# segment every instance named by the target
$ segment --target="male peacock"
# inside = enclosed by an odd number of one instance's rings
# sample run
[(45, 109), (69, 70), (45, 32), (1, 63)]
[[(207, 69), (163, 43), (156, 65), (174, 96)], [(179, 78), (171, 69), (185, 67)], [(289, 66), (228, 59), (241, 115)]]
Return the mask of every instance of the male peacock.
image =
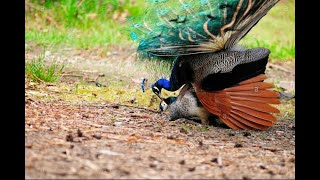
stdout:
[[(266, 78), (264, 74), (270, 51), (264, 48), (245, 49), (235, 46), (250, 30), (279, 0), (200, 0), (196, 1), (178, 0), (152, 0), (153, 5), (147, 12), (142, 22), (133, 23), (131, 37), (135, 40), (141, 40), (137, 51), (143, 56), (153, 58), (174, 60), (174, 64), (169, 80), (162, 78), (152, 85), (152, 91), (161, 98), (160, 94), (163, 89), (170, 91), (176, 91), (184, 85), (178, 97), (182, 98), (188, 89), (192, 88), (195, 92), (197, 99), (202, 103), (198, 107), (203, 106), (206, 111), (217, 116), (227, 125), (233, 129), (265, 129), (273, 125), (276, 119), (271, 113), (279, 113), (279, 110), (269, 104), (279, 104), (279, 93), (269, 90), (274, 85), (263, 82)], [(202, 113), (197, 113), (205, 125), (208, 121)], [(176, 101), (168, 101), (169, 105)]]

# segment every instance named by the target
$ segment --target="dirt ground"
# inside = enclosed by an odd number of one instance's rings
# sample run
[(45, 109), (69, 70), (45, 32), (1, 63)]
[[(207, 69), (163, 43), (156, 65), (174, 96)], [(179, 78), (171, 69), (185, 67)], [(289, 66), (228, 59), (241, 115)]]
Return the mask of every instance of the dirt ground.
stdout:
[[(26, 113), (25, 126), (25, 161), (26, 179), (43, 178), (47, 179), (72, 178), (126, 178), (146, 178), (150, 179), (171, 178), (251, 179), (260, 178), (267, 179), (271, 178), (276, 179), (282, 178), (289, 179), (295, 179), (295, 116), (289, 113), (282, 112), (283, 117), (271, 128), (264, 132), (243, 130), (239, 131), (211, 126), (207, 127), (182, 119), (175, 121), (167, 121), (167, 114), (145, 107), (139, 107), (107, 102), (69, 101), (59, 99), (49, 100), (38, 98), (29, 93), (29, 88), (26, 84), (26, 96), (25, 109)], [(267, 71), (272, 80), (288, 89), (292, 88), (294, 79), (294, 67), (292, 63), (270, 63)], [(99, 73), (103, 72), (97, 67), (108, 66), (111, 58), (128, 58), (128, 56), (114, 55), (96, 60), (90, 55), (79, 55), (79, 59), (75, 54), (66, 58), (69, 63), (82, 64), (82, 67), (95, 69)], [(128, 79), (138, 78), (128, 74)], [(31, 52), (26, 52), (26, 56), (33, 56)], [(293, 105), (285, 100), (281, 100), (285, 104)], [(85, 66), (86, 62), (91, 62), (90, 66)], [(75, 65), (80, 72), (84, 70)], [(53, 91), (49, 96), (56, 96)]]

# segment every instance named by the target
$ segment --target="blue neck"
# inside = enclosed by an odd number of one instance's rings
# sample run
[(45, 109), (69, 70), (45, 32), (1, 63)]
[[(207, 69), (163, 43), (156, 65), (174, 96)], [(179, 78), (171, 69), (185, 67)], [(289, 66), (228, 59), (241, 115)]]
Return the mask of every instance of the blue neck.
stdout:
[(168, 98), (163, 100), (169, 105), (174, 102), (176, 101), (177, 97), (168, 97)]
[(167, 90), (170, 90), (170, 81), (166, 79), (162, 78), (157, 81), (158, 85), (159, 85), (163, 88)]
[(171, 87), (167, 90), (174, 91), (175, 91), (179, 89), (185, 82), (184, 83), (184, 79), (181, 75), (182, 71), (181, 73), (181, 68), (179, 66), (180, 62), (182, 61), (178, 59), (175, 63), (172, 69), (169, 82), (170, 82), (170, 86), (168, 87)]
[(170, 79), (171, 80), (169, 80), (162, 78), (157, 81), (156, 84), (162, 88), (163, 88), (170, 91), (175, 91), (179, 89), (185, 82), (185, 80), (183, 76), (181, 76), (181, 68), (179, 68), (179, 65), (181, 60), (177, 60), (174, 65), (171, 72)]

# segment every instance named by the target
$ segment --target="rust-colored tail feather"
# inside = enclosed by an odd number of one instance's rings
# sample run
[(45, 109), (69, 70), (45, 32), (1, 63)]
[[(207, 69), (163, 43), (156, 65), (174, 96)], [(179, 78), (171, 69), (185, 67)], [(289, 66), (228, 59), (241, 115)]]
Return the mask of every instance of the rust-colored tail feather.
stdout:
[(197, 95), (200, 101), (207, 110), (211, 113), (219, 116), (222, 121), (228, 126), (233, 129), (254, 129), (265, 130), (273, 125), (273, 123), (278, 119), (270, 113), (279, 113), (280, 111), (276, 108), (269, 104), (280, 104), (279, 93), (268, 89), (275, 87), (269, 83), (263, 82), (267, 77), (266, 75), (262, 74), (257, 76), (239, 83), (235, 86), (220, 91), (212, 92), (207, 92), (200, 90), (196, 90)]
[(252, 127), (245, 124), (240, 121), (237, 120), (231, 116), (230, 116), (226, 118), (241, 129), (254, 129)]
[(269, 127), (271, 126), (268, 126), (256, 123), (249, 121), (235, 114), (234, 114), (229, 115), (234, 119), (235, 119), (240, 122), (247, 125), (248, 126), (255, 129), (264, 130), (268, 128)]
[(229, 88), (224, 89), (224, 91), (228, 92), (239, 91), (249, 91), (253, 90), (254, 91), (258, 91), (262, 89), (265, 89), (274, 88), (274, 85), (269, 83), (261, 82), (252, 82), (254, 83), (246, 84), (245, 84)]
[(272, 91), (268, 90), (258, 90), (256, 91), (242, 91), (232, 92), (228, 92), (226, 93), (230, 95), (231, 96), (249, 96), (264, 97), (275, 98), (279, 97), (279, 93), (277, 92)]
[(233, 100), (243, 100), (255, 102), (262, 103), (275, 104), (279, 104), (281, 103), (279, 99), (277, 98), (267, 98), (263, 97), (243, 96), (231, 96), (233, 97), (229, 97)]
[(254, 102), (239, 100), (231, 100), (231, 104), (237, 106), (239, 106), (247, 108), (258, 111), (264, 112), (279, 113), (280, 111), (276, 108), (268, 104)]

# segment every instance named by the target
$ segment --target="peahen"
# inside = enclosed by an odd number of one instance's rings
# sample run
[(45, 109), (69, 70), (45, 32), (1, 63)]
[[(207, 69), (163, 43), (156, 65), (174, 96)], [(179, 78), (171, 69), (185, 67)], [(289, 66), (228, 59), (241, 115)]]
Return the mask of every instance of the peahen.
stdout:
[(169, 111), (170, 119), (168, 120), (172, 121), (181, 118), (185, 118), (196, 122), (200, 120), (201, 123), (205, 125), (211, 125), (215, 126), (226, 127), (226, 125), (217, 118), (217, 116), (211, 113), (205, 108), (203, 106), (197, 97), (197, 96), (193, 88), (192, 87), (187, 90), (183, 96), (174, 97), (170, 97), (163, 99), (159, 105), (159, 107), (161, 111), (166, 111), (170, 106)]
[[(160, 104), (161, 111), (165, 111), (169, 106), (170, 114), (170, 121), (182, 118), (193, 119), (196, 117), (200, 118), (202, 124), (207, 125), (212, 122), (217, 123), (217, 116), (228, 126), (234, 129), (254, 129), (265, 130), (272, 125), (276, 121), (275, 117), (267, 113), (255, 112), (253, 111), (271, 112), (276, 113), (280, 112), (277, 109), (267, 104), (261, 105), (261, 103), (279, 104), (278, 94), (279, 93), (265, 90), (271, 96), (270, 98), (255, 96), (257, 97), (253, 97), (242, 95), (238, 96), (238, 93), (244, 92), (246, 91), (239, 91), (239, 88), (250, 88), (250, 83), (255, 83), (263, 80), (267, 77), (264, 75), (260, 75), (260, 76), (252, 78), (246, 81), (242, 81), (240, 85), (225, 89), (217, 94), (217, 96), (230, 96), (231, 101), (227, 103), (223, 102), (220, 106), (222, 112), (213, 112), (218, 109), (213, 106), (207, 106), (200, 100), (199, 95), (195, 92), (194, 88), (189, 86), (185, 91), (183, 95), (181, 93), (176, 97), (163, 98)], [(229, 105), (229, 114), (224, 115), (224, 109), (226, 105)], [(266, 88), (273, 87), (272, 84), (263, 83)], [(250, 104), (250, 101), (259, 102), (259, 104)], [(240, 105), (237, 100), (245, 100)], [(215, 106), (219, 106), (219, 102), (217, 102)], [(227, 116), (227, 120), (222, 116)], [(268, 118), (268, 121), (267, 121), (263, 118)], [(227, 99), (219, 99), (223, 101)], [(246, 105), (245, 101), (249, 101)], [(228, 117), (227, 115), (231, 116), (232, 118)]]
[[(271, 126), (277, 119), (270, 113), (279, 113), (279, 110), (268, 104), (279, 104), (279, 93), (269, 90), (273, 85), (262, 81), (267, 78), (264, 74), (270, 51), (265, 48), (246, 49), (236, 45), (250, 30), (279, 0), (200, 0), (196, 1), (178, 0), (151, 0), (152, 5), (145, 15), (144, 20), (140, 22), (133, 22), (130, 34), (133, 40), (139, 40), (138, 53), (143, 57), (151, 59), (160, 59), (170, 60), (174, 62), (169, 80), (161, 78), (152, 85), (153, 92), (163, 99), (160, 94), (164, 89), (168, 91), (180, 91), (178, 98), (169, 98), (166, 103), (170, 106), (179, 99), (183, 99), (185, 94), (191, 88), (196, 94), (195, 98), (202, 104), (186, 108), (202, 107), (209, 113), (217, 116), (228, 126), (233, 129), (265, 129)], [(196, 115), (207, 125), (208, 119), (199, 111)], [(180, 116), (187, 117), (187, 113)]]

